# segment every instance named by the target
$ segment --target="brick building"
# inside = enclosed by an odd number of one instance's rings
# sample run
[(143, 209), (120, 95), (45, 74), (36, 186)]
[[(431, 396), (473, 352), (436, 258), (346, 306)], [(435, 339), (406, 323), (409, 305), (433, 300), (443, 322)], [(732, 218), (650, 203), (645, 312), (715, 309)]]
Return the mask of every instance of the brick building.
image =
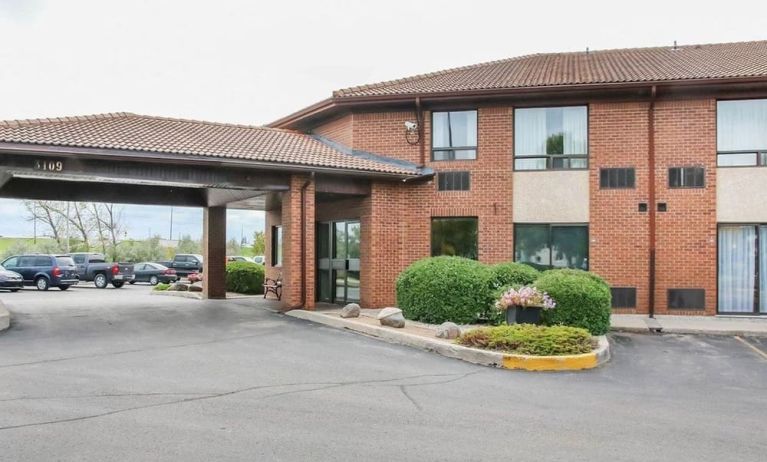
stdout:
[(360, 301), (364, 307), (379, 307), (395, 303), (395, 277), (413, 261), (432, 255), (457, 254), (485, 262), (524, 261), (542, 268), (573, 267), (595, 271), (611, 284), (615, 311), (625, 313), (689, 314), (767, 314), (767, 133), (767, 42), (739, 43), (530, 55), (336, 91), (330, 98), (274, 122), (273, 127), (302, 132), (352, 155), (413, 170), (411, 176), (392, 179), (349, 177), (344, 190), (326, 190), (320, 175), (295, 175), (290, 192), (267, 207), (268, 272), (285, 277), (288, 305), (312, 308), (317, 301), (333, 302)]

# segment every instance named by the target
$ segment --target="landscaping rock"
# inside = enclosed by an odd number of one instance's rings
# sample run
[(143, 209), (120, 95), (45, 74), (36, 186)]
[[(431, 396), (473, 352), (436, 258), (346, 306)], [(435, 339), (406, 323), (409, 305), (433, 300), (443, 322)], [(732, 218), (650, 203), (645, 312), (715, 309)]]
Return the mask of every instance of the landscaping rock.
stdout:
[(438, 326), (436, 332), (436, 337), (446, 339), (455, 339), (460, 336), (461, 332), (459, 326), (452, 322), (445, 322)]
[(403, 328), (405, 325), (405, 319), (402, 313), (401, 309), (389, 307), (390, 308), (384, 308), (379, 314), (377, 318), (381, 324), (381, 325), (398, 328)]
[(189, 289), (189, 284), (188, 284), (181, 282), (176, 282), (171, 285), (168, 289), (168, 291), (188, 291)]
[(340, 316), (343, 318), (355, 318), (360, 316), (361, 309), (359, 305), (355, 303), (350, 303), (345, 306), (341, 311)]
[(203, 290), (202, 283), (198, 282), (192, 284), (188, 287), (188, 291), (191, 292), (202, 292)]

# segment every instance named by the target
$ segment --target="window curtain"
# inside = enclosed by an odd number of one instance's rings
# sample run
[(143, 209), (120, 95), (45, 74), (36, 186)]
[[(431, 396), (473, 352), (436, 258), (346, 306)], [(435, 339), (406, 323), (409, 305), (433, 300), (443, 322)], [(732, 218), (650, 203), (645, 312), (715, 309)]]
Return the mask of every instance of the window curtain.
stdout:
[(760, 313), (767, 313), (767, 226), (759, 226), (759, 253), (760, 269), (759, 276), (760, 298), (759, 309)]
[(564, 154), (584, 155), (588, 153), (587, 132), (587, 107), (564, 107), (563, 112), (564, 152)]
[(473, 147), (477, 146), (477, 115), (476, 111), (463, 111), (461, 112), (452, 112), (448, 113), (450, 121), (452, 139), (450, 146), (455, 147)]
[(448, 112), (435, 112), (433, 115), (433, 148), (441, 148), (450, 147), (450, 141), (448, 119)]
[(547, 137), (546, 114), (546, 108), (533, 108), (531, 109), (518, 109), (515, 113), (515, 128), (514, 132), (515, 144), (515, 156), (540, 156), (546, 154), (546, 141)]
[(719, 101), (717, 107), (717, 123), (718, 151), (734, 151), (763, 150), (767, 149), (767, 99), (759, 100)]
[(756, 229), (752, 226), (727, 226), (719, 228), (719, 288), (718, 295), (720, 312), (753, 312), (754, 306), (755, 247)]

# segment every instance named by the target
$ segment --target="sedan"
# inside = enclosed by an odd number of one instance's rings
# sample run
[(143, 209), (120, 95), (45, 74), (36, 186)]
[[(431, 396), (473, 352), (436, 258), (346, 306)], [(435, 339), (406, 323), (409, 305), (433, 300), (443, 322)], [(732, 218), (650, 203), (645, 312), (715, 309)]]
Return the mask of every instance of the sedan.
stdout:
[(7, 270), (2, 266), (0, 264), (0, 289), (10, 290), (12, 292), (16, 292), (23, 287), (23, 280), (22, 276), (18, 273), (11, 271)]
[(134, 265), (134, 273), (135, 277), (133, 281), (130, 281), (131, 285), (137, 282), (147, 282), (154, 286), (161, 282), (164, 283), (169, 283), (176, 282), (179, 278), (175, 270), (160, 264), (151, 262), (142, 262)]

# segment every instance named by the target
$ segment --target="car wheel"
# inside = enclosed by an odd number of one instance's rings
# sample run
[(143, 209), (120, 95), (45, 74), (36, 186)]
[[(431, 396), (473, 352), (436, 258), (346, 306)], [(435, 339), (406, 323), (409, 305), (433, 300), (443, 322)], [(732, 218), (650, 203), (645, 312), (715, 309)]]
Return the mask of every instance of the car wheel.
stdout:
[(108, 283), (106, 276), (106, 275), (99, 273), (101, 274), (96, 274), (94, 278), (94, 283), (97, 288), (103, 289), (107, 287)]
[(67, 290), (71, 286), (67, 285), (61, 285), (57, 287), (59, 288), (59, 289), (63, 291)]
[(112, 284), (115, 288), (119, 288), (123, 287), (124, 283), (124, 281), (113, 281)]
[(19, 291), (21, 289), (10, 289), (10, 292), (14, 293)]
[(136, 283), (135, 279), (134, 281), (129, 281), (130, 286), (131, 285), (134, 285)]
[(49, 281), (44, 277), (39, 277), (35, 282), (35, 284), (38, 290), (43, 291), (47, 291), (49, 288)]
[(154, 286), (158, 284), (159, 282), (159, 281), (158, 277), (153, 275), (154, 276), (151, 276), (149, 281), (150, 285)]

